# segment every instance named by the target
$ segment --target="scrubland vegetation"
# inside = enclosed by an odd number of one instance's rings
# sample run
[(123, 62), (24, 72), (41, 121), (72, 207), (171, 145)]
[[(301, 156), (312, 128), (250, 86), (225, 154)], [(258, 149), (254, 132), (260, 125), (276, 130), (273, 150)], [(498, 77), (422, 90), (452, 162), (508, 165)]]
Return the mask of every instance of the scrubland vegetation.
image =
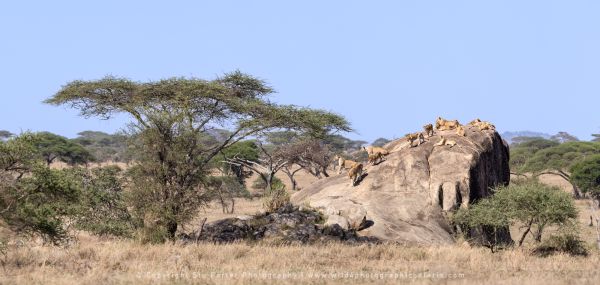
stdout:
[[(600, 198), (600, 142), (581, 142), (562, 132), (550, 139), (517, 137), (511, 149), (511, 168), (515, 178), (509, 186), (496, 188), (494, 195), (448, 215), (455, 231), (456, 245), (441, 246), (389, 243), (356, 245), (337, 242), (309, 244), (281, 243), (269, 241), (222, 244), (185, 242), (183, 238), (197, 231), (199, 216), (209, 220), (275, 210), (289, 202), (290, 193), (306, 186), (302, 181), (324, 179), (337, 171), (335, 156), (364, 162), (368, 156), (362, 149), (366, 142), (347, 139), (339, 133), (353, 130), (345, 118), (332, 112), (272, 103), (268, 97), (274, 91), (264, 82), (237, 71), (213, 80), (175, 78), (153, 82), (138, 82), (112, 77), (94, 81), (72, 81), (45, 102), (75, 108), (85, 117), (94, 116), (107, 119), (118, 113), (128, 114), (134, 121), (121, 133), (112, 135), (87, 130), (72, 140), (47, 132), (14, 134), (0, 131), (0, 260), (2, 267), (0, 281), (9, 284), (147, 284), (196, 283), (200, 284), (311, 283), (395, 283), (408, 280), (417, 284), (444, 283), (560, 284), (567, 283), (595, 284), (600, 279), (596, 205)], [(570, 184), (568, 191), (547, 185), (537, 179), (543, 175), (556, 175)], [(515, 243), (495, 243), (497, 235), (510, 233)], [(124, 162), (124, 166), (97, 166), (101, 162)], [(474, 231), (489, 235), (485, 240), (472, 239)], [(381, 137), (371, 145), (379, 147), (390, 141)], [(54, 167), (59, 162), (65, 163), (67, 167)]]

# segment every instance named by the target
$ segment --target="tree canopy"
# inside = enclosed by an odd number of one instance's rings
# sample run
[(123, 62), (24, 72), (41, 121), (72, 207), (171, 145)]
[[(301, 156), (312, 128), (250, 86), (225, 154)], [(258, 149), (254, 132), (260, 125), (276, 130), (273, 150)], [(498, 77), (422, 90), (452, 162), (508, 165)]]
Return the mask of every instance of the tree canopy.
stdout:
[(14, 136), (14, 134), (8, 131), (4, 130), (0, 130), (0, 140), (5, 140), (13, 136)]
[[(488, 227), (497, 230), (517, 223), (525, 229), (519, 240), (519, 245), (522, 245), (526, 237), (531, 233), (536, 242), (540, 242), (544, 231), (548, 226), (555, 225), (563, 228), (571, 226), (576, 223), (577, 210), (570, 196), (557, 188), (542, 184), (533, 179), (497, 188), (494, 195), (480, 201), (468, 208), (462, 208), (453, 216), (453, 220), (459, 224), (471, 227)], [(488, 244), (492, 249), (495, 244)]]
[(41, 162), (39, 151), (36, 146), (41, 137), (30, 133), (26, 133), (12, 138), (5, 142), (0, 142), (0, 219), (12, 230), (20, 234), (42, 237), (46, 241), (56, 244), (60, 244), (68, 239), (67, 228), (65, 224), (65, 217), (75, 217), (75, 209), (81, 192), (67, 170), (58, 170), (50, 169)]
[(554, 135), (549, 138), (560, 143), (571, 142), (575, 142), (580, 140), (576, 137), (566, 132), (561, 131)]
[(570, 170), (571, 172), (571, 177), (573, 181), (577, 186), (581, 188), (584, 193), (588, 193), (598, 201), (600, 206), (600, 153), (595, 155), (589, 156), (573, 165)]
[(70, 140), (85, 147), (97, 161), (129, 162), (133, 159), (130, 152), (128, 152), (127, 141), (129, 138), (126, 134), (122, 133), (112, 134), (96, 131), (85, 131), (78, 133), (78, 137)]
[(36, 142), (36, 146), (48, 165), (49, 165), (57, 159), (61, 161), (72, 165), (79, 164), (83, 164), (94, 160), (94, 157), (81, 145), (61, 136), (47, 132), (41, 132), (36, 134), (37, 139)]
[(523, 168), (527, 161), (531, 158), (540, 150), (560, 145), (558, 142), (542, 138), (528, 137), (518, 137), (514, 139), (515, 143), (511, 146), (510, 151), (510, 166), (512, 171), (519, 173), (523, 173)]
[[(297, 131), (315, 137), (325, 137), (337, 131), (351, 131), (350, 125), (345, 118), (330, 112), (291, 105), (281, 105), (271, 102), (268, 96), (274, 92), (264, 81), (237, 71), (213, 80), (206, 80), (195, 78), (173, 78), (156, 81), (140, 82), (110, 76), (99, 80), (70, 82), (45, 102), (54, 105), (65, 105), (77, 109), (84, 118), (93, 116), (108, 119), (119, 113), (128, 114), (135, 121), (130, 126), (130, 134), (133, 138), (130, 147), (139, 161), (129, 171), (133, 196), (137, 197), (134, 207), (137, 215), (141, 217), (150, 214), (159, 217), (157, 223), (151, 223), (168, 238), (174, 238), (178, 225), (192, 218), (200, 205), (206, 202), (207, 177), (214, 157), (237, 142), (275, 130), (286, 130)], [(214, 130), (228, 129), (219, 140), (214, 138)]]

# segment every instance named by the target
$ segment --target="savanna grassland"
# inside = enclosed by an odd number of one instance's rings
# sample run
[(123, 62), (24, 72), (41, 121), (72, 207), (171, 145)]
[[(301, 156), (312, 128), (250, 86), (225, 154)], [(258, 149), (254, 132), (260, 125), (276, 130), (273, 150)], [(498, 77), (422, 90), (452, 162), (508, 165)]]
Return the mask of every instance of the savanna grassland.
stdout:
[[(595, 227), (589, 227), (589, 200), (577, 200), (576, 204), (579, 211), (581, 235), (590, 250), (588, 257), (577, 257), (561, 253), (545, 257), (532, 254), (533, 241), (529, 239), (524, 247), (508, 249), (493, 253), (482, 247), (471, 247), (465, 241), (449, 246), (412, 246), (393, 244), (369, 245), (352, 245), (337, 243), (310, 245), (286, 245), (265, 243), (249, 244), (245, 243), (219, 244), (205, 243), (186, 245), (177, 242), (157, 245), (144, 245), (132, 240), (99, 238), (81, 232), (76, 242), (66, 248), (45, 246), (30, 241), (11, 247), (3, 259), (2, 284), (346, 284), (392, 284), (396, 283), (431, 284), (596, 284), (600, 277), (600, 254), (593, 246), (595, 242)], [(244, 214), (253, 214), (261, 210), (261, 199), (237, 199), (235, 214), (223, 214), (220, 205), (215, 204), (201, 212), (200, 216), (213, 220)], [(519, 234), (519, 227), (512, 227), (513, 239)]]

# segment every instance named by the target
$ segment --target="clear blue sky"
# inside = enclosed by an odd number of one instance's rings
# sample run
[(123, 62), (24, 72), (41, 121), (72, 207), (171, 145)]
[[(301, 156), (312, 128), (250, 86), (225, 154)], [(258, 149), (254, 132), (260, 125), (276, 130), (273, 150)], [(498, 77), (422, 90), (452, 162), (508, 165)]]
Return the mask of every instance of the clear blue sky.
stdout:
[(42, 100), (52, 95), (66, 82), (77, 79), (97, 79), (110, 74), (142, 81), (177, 76), (195, 76), (209, 79), (226, 72), (238, 69), (267, 80), (278, 92), (274, 98), (276, 102), (309, 106), (335, 111), (347, 117), (358, 132), (348, 136), (371, 141), (378, 137), (392, 137), (419, 130), (424, 123), (433, 121), (438, 115), (466, 122), (476, 117), (492, 121), (500, 131), (534, 130), (550, 133), (568, 131), (583, 139), (590, 139), (589, 134), (600, 130), (600, 1), (241, 1), (4, 1), (0, 3), (0, 127), (17, 133), (23, 130), (45, 130), (71, 137), (84, 130), (116, 131), (125, 125), (126, 118), (108, 121), (80, 118), (75, 111), (41, 104)]

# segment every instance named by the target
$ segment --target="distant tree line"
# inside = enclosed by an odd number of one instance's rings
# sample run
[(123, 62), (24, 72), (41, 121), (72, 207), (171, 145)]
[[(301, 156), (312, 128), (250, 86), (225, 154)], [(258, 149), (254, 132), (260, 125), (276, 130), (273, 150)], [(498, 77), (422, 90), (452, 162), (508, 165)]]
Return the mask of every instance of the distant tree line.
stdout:
[(600, 202), (600, 191), (598, 191), (598, 185), (600, 185), (600, 171), (596, 171), (596, 164), (600, 164), (600, 142), (596, 140), (590, 142), (580, 141), (568, 134), (562, 132), (549, 139), (530, 137), (525, 137), (515, 138), (510, 150), (510, 164), (512, 173), (519, 176), (529, 173), (535, 176), (546, 174), (555, 175), (563, 178), (572, 185), (573, 195), (578, 198), (583, 194), (588, 194)]

